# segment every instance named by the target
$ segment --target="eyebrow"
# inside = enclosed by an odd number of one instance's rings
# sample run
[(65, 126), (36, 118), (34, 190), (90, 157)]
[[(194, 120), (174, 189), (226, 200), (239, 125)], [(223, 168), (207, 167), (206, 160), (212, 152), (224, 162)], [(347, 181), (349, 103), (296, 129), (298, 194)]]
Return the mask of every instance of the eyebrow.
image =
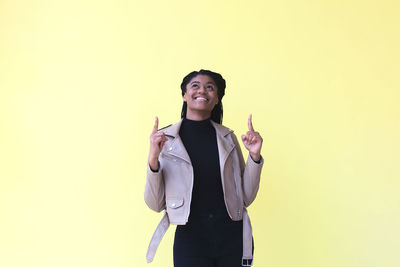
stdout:
[[(212, 84), (216, 86), (216, 84), (214, 82), (210, 81), (205, 84)], [(193, 81), (189, 84), (200, 83), (199, 81), (198, 81)]]

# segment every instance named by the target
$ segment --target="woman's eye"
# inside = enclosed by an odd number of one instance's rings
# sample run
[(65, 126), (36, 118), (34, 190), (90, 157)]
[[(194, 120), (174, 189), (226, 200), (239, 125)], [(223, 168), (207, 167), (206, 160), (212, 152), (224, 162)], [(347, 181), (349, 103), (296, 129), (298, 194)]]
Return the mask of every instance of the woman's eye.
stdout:
[(198, 85), (197, 84), (193, 84), (192, 87), (193, 88), (198, 88)]
[(208, 85), (207, 90), (211, 91), (215, 89), (211, 86), (209, 86)]

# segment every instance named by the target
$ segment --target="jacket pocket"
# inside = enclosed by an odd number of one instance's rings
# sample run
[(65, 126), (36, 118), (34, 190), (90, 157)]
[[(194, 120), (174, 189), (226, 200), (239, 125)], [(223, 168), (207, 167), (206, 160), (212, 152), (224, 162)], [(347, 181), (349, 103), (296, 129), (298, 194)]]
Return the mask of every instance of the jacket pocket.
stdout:
[(179, 158), (168, 154), (169, 153), (161, 152), (160, 157), (162, 159), (174, 164), (176, 164), (185, 162), (185, 161)]
[(166, 200), (166, 204), (168, 208), (175, 209), (176, 209), (182, 206), (183, 204), (183, 199), (181, 198), (167, 198)]
[[(179, 216), (183, 214), (184, 206), (184, 202), (183, 198), (167, 198), (166, 201), (167, 211), (168, 215), (172, 218), (175, 216)], [(177, 219), (176, 217), (175, 219)]]

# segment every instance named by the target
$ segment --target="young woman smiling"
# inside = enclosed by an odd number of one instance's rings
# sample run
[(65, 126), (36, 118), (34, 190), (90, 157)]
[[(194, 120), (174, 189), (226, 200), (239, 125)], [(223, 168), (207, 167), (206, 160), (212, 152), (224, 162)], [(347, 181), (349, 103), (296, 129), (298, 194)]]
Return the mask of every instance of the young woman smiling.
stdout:
[(181, 120), (177, 123), (158, 130), (158, 116), (156, 120), (150, 138), (150, 144), (145, 191), (145, 201), (150, 208), (158, 212), (165, 210), (164, 215), (153, 236), (148, 249), (147, 258), (148, 262), (152, 261), (159, 243), (170, 224), (177, 224), (173, 251), (175, 267), (224, 267), (251, 266), (253, 257), (253, 244), (251, 226), (246, 208), (253, 202), (258, 191), (263, 160), (260, 153), (263, 141), (259, 133), (255, 131), (252, 125), (252, 115), (248, 119), (248, 132), (242, 136), (243, 145), (250, 152), (246, 164), (236, 137), (232, 130), (222, 125), (223, 110), (221, 101), (225, 93), (226, 82), (220, 74), (207, 70), (190, 72), (183, 80), (181, 86), (183, 101)]

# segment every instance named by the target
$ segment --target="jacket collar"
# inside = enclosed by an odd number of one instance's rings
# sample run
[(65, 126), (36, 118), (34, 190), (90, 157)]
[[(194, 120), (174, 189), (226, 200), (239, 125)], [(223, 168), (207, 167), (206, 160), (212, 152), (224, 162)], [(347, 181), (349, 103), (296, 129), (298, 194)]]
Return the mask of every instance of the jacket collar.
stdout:
[[(165, 134), (175, 138), (178, 137), (179, 137), (179, 132), (183, 119), (182, 119), (178, 122), (170, 126), (165, 129)], [(212, 124), (216, 130), (216, 134), (224, 137), (233, 132), (233, 131), (226, 127), (213, 121), (214, 120), (210, 120)]]
[[(171, 155), (175, 156), (184, 160), (191, 164), (190, 158), (187, 152), (179, 135), (179, 131), (183, 120), (181, 119), (180, 121), (166, 128), (164, 131), (167, 136), (173, 137), (170, 146), (166, 148), (166, 152)], [(226, 159), (231, 151), (234, 149), (235, 145), (231, 138), (227, 138), (229, 134), (233, 132), (233, 131), (226, 127), (211, 120), (211, 122), (216, 131), (217, 142), (220, 162), (220, 166), (223, 167)]]

